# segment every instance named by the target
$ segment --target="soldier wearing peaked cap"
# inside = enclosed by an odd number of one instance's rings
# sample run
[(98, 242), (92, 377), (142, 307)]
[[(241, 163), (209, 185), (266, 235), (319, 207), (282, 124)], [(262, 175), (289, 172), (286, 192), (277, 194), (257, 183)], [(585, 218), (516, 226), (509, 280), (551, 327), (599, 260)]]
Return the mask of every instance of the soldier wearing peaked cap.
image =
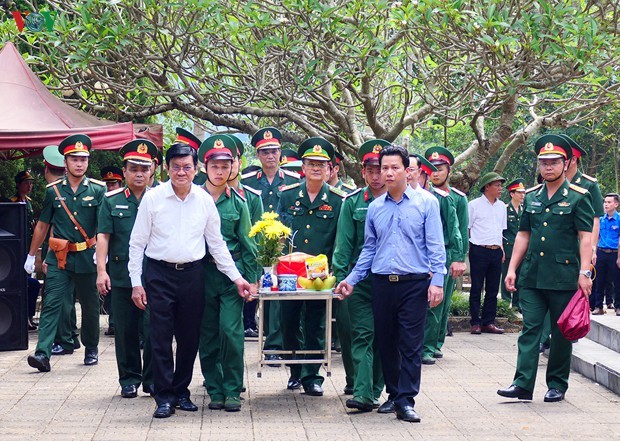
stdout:
[(465, 259), (469, 249), (469, 233), (468, 228), (469, 218), (467, 197), (462, 191), (450, 186), (448, 182), (454, 162), (454, 157), (450, 151), (444, 147), (437, 146), (428, 148), (423, 156), (437, 168), (430, 176), (432, 188), (447, 193), (455, 208), (458, 221), (458, 224), (451, 225), (448, 219), (449, 229), (458, 228), (461, 236), (461, 246), (455, 245), (447, 256), (447, 260), (452, 263), (447, 265), (448, 273), (444, 281), (444, 294), (443, 309), (437, 342), (437, 347), (434, 354), (434, 358), (442, 358), (443, 354), (441, 350), (445, 341), (445, 337), (447, 333), (449, 312), (456, 279), (462, 275), (466, 268)]
[(591, 245), (593, 217), (590, 192), (570, 183), (566, 177), (567, 164), (572, 156), (571, 146), (564, 138), (554, 135), (545, 135), (536, 142), (535, 149), (544, 183), (526, 191), (524, 209), (505, 282), (507, 288), (514, 292), (516, 281), (516, 268), (522, 264), (519, 280), (520, 300), (523, 316), (523, 328), (518, 341), (517, 371), (510, 387), (496, 391), (502, 397), (532, 400), (538, 366), (540, 338), (545, 315), (549, 312), (552, 326), (552, 336), (546, 378), (548, 389), (543, 401), (552, 402), (563, 400), (568, 386), (572, 348), (572, 343), (563, 336), (556, 322), (578, 287), (588, 297), (592, 286), (590, 267), (592, 249)]
[(45, 169), (45, 178), (47, 183), (54, 181), (63, 175), (64, 175), (65, 171), (64, 156), (60, 154), (58, 150), (58, 146), (51, 145), (43, 148), (43, 154)]
[[(135, 222), (139, 205), (147, 189), (152, 163), (158, 152), (157, 147), (149, 140), (137, 139), (124, 145), (119, 152), (123, 162), (123, 175), (127, 183), (123, 187), (107, 192), (99, 212), (97, 242), (97, 288), (100, 294), (110, 298), (115, 329), (114, 335), (117, 366), (122, 398), (135, 398), (140, 384), (146, 394), (153, 394), (152, 359), (150, 336), (150, 309), (142, 310), (135, 305), (132, 299), (132, 288), (128, 270), (129, 240), (131, 231)], [(144, 339), (144, 350), (142, 356), (140, 350), (140, 333)]]
[[(342, 191), (330, 186), (325, 182), (334, 153), (333, 146), (325, 139), (316, 137), (305, 140), (299, 147), (298, 154), (303, 163), (302, 167), (306, 177), (304, 182), (291, 185), (283, 189), (277, 212), (283, 222), (295, 232), (293, 245), (296, 251), (303, 252), (314, 255), (325, 254), (331, 262), (336, 233), (337, 222), (344, 194)], [(282, 302), (281, 307), (281, 314), (284, 349), (289, 350), (299, 349), (299, 342), (297, 336), (301, 323), (302, 306), (305, 306), (302, 332), (304, 349), (319, 350), (325, 347), (325, 303), (321, 301), (301, 301), (297, 302)], [(322, 384), (324, 379), (319, 373), (320, 364), (296, 365), (290, 367), (291, 375), (286, 388), (295, 389), (302, 385), (308, 395), (319, 396), (323, 394)], [(305, 358), (316, 358), (316, 356), (308, 356)]]
[[(371, 275), (356, 285), (356, 294), (342, 301), (339, 307), (340, 314), (336, 322), (340, 332), (343, 356), (343, 363), (346, 350), (343, 336), (350, 332), (350, 348), (353, 371), (353, 378), (347, 381), (347, 385), (353, 385), (353, 397), (346, 402), (347, 407), (369, 412), (377, 404), (384, 385), (380, 358), (375, 340), (375, 333), (372, 303)], [(338, 220), (335, 249), (332, 262), (333, 270), (338, 282), (344, 280), (356, 263), (364, 243), (364, 234), (366, 215), (370, 203), (386, 191), (379, 163), (379, 154), (383, 147), (390, 145), (388, 141), (378, 139), (367, 141), (361, 145), (358, 151), (358, 157), (362, 165), (362, 175), (367, 185), (348, 194), (344, 200)]]
[[(210, 398), (209, 408), (216, 410), (237, 411), (241, 409), (240, 394), (243, 384), (244, 331), (242, 317), (244, 301), (238, 294), (234, 283), (218, 270), (213, 257), (207, 254), (205, 266), (205, 307), (201, 324), (199, 354), (204, 383)], [(246, 199), (227, 184), (232, 174), (232, 162), (238, 159), (239, 148), (233, 137), (226, 135), (216, 135), (208, 138), (202, 143), (198, 155), (204, 159), (207, 177), (203, 188), (210, 194), (214, 201), (221, 219), (221, 234), (239, 271), (245, 279), (254, 284), (258, 279), (257, 250), (255, 241), (248, 236), (251, 226), (250, 215)]]
[[(501, 281), (505, 279), (512, 254), (514, 243), (518, 230), (521, 217), (523, 210), (523, 203), (525, 196), (525, 181), (520, 178), (510, 182), (505, 188), (509, 192), (510, 200), (506, 205), (507, 215), (507, 227), (503, 232), (503, 244), (505, 256), (505, 260), (502, 264), (502, 272)], [(518, 289), (512, 293), (506, 289), (505, 284), (501, 282), (501, 298), (512, 302), (512, 308), (519, 309), (519, 302)], [(519, 268), (517, 268), (517, 280), (519, 273)]]
[(49, 360), (56, 331), (60, 329), (65, 353), (73, 353), (73, 342), (69, 321), (65, 316), (73, 303), (74, 288), (81, 305), (82, 313), (82, 342), (86, 348), (84, 364), (91, 365), (98, 363), (99, 321), (99, 300), (96, 289), (96, 268), (93, 262), (94, 246), (96, 242), (97, 217), (105, 191), (105, 183), (85, 177), (91, 148), (90, 137), (77, 133), (66, 138), (58, 146), (59, 152), (64, 155), (67, 172), (66, 176), (48, 185), (40, 218), (34, 233), (29, 253), (24, 267), (30, 274), (34, 269), (34, 255), (45, 238), (50, 226), (54, 225), (53, 236), (50, 240), (50, 250), (46, 257), (47, 268), (46, 297), (41, 314), (38, 343), (34, 354), (28, 357), (29, 365), (43, 372), (50, 371)]
[(248, 186), (260, 191), (265, 211), (275, 211), (277, 207), (281, 191), (284, 186), (293, 184), (299, 181), (299, 174), (279, 167), (279, 163), (281, 154), (281, 146), (282, 134), (278, 129), (271, 127), (267, 127), (256, 132), (251, 139), (251, 143), (256, 149), (257, 156), (261, 164), (262, 169), (241, 175), (241, 180), (244, 185)]
[(280, 168), (288, 170), (300, 174), (300, 178), (304, 178), (301, 172), (301, 167), (302, 163), (297, 155), (297, 151), (289, 148), (290, 149), (282, 149), (282, 155), (280, 161)]
[(345, 183), (340, 179), (339, 172), (345, 158), (340, 152), (334, 151), (334, 158), (331, 162), (329, 179), (327, 181), (328, 184), (337, 188), (343, 191), (348, 194), (355, 190), (356, 188), (355, 186)]
[(106, 183), (107, 191), (115, 190), (121, 187), (124, 176), (122, 171), (119, 167), (113, 166), (109, 166), (101, 168), (101, 180)]

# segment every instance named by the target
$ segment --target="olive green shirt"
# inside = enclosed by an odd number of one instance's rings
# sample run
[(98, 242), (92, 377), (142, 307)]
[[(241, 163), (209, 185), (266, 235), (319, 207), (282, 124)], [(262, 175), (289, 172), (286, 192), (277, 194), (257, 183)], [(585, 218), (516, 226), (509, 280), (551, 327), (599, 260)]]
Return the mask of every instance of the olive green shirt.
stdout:
[(454, 201), (446, 191), (431, 187), (430, 192), (435, 195), (439, 202), (441, 221), (442, 221), (444, 241), (446, 250), (446, 262), (447, 266), (453, 262), (465, 262), (465, 255), (463, 251), (463, 241), (461, 235), (460, 226)]
[(518, 231), (527, 231), (531, 234), (527, 251), (521, 266), (519, 286), (527, 288), (564, 291), (577, 289), (580, 266), (579, 240), (578, 235), (579, 231), (592, 232), (594, 214), (591, 203), (591, 194), (586, 190), (571, 184), (566, 180), (549, 201), (547, 194), (546, 182), (528, 190)]
[[(73, 243), (78, 243), (86, 241), (68, 216), (55, 193), (52, 185), (57, 185), (60, 195), (73, 215), (85, 231), (89, 238), (95, 237), (97, 230), (98, 213), (107, 187), (103, 182), (84, 177), (74, 193), (66, 177), (47, 185), (40, 221), (53, 225), (54, 237), (68, 240)], [(96, 267), (93, 261), (94, 247), (83, 251), (75, 252), (69, 252), (67, 257), (66, 270), (78, 273), (96, 273)], [(46, 264), (57, 266), (57, 260), (54, 252), (50, 250), (46, 255)]]
[(589, 191), (591, 195), (592, 201), (592, 205), (594, 212), (594, 216), (599, 217), (603, 216), (605, 213), (603, 204), (604, 200), (600, 188), (596, 179), (587, 175), (583, 174), (578, 170), (571, 183), (583, 188)]
[(523, 206), (520, 205), (516, 211), (511, 201), (506, 204), (507, 214), (507, 228), (503, 232), (503, 246), (513, 246), (515, 241), (516, 236), (519, 229), (520, 220), (523, 212)]
[[(236, 190), (240, 195), (246, 199), (250, 215), (251, 224), (252, 226), (261, 219), (264, 212), (261, 196), (261, 192), (250, 187), (244, 186), (243, 184), (239, 183)], [(261, 265), (256, 261), (256, 271), (259, 278), (263, 270)], [(255, 241), (258, 245), (258, 237), (255, 237)]]
[[(463, 256), (467, 255), (469, 248), (469, 233), (468, 229), (469, 221), (469, 212), (467, 196), (464, 193), (457, 189), (452, 187), (448, 187), (449, 191), (448, 192), (454, 203), (458, 220), (462, 244), (462, 250)], [(455, 259), (454, 261), (465, 261), (464, 256), (462, 260)]]
[(129, 239), (136, 217), (140, 201), (136, 197), (129, 188), (125, 187), (106, 193), (101, 205), (98, 218), (98, 233), (105, 233), (110, 234), (108, 253), (108, 274), (113, 287), (132, 288), (127, 266), (129, 255)]
[(336, 237), (337, 224), (343, 199), (345, 194), (341, 191), (324, 183), (318, 194), (313, 201), (309, 199), (305, 180), (303, 183), (294, 184), (283, 189), (277, 211), (283, 223), (292, 229), (294, 251), (315, 255), (325, 254), (331, 263)]
[(333, 186), (336, 188), (341, 190), (347, 194), (349, 194), (356, 190), (356, 187), (348, 184), (346, 184), (340, 179), (338, 179), (337, 183)]
[(273, 212), (277, 209), (282, 189), (286, 186), (299, 182), (300, 178), (298, 174), (290, 171), (286, 170), (280, 168), (274, 177), (273, 181), (270, 183), (262, 170), (255, 171), (241, 175), (241, 181), (244, 186), (248, 186), (254, 189), (261, 191), (261, 195), (264, 211), (269, 212)]

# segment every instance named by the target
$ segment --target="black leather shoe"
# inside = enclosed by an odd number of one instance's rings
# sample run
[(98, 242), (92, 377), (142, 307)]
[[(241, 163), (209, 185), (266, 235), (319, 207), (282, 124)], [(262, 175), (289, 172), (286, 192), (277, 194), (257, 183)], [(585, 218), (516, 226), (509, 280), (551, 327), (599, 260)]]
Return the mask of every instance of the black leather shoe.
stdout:
[(290, 390), (296, 390), (300, 388), (301, 388), (301, 383), (299, 379), (292, 377), (290, 377), (287, 384), (287, 389)]
[(144, 385), (143, 383), (142, 390), (143, 388), (143, 393), (153, 396), (155, 395), (154, 385), (150, 384), (151, 385)]
[(257, 338), (258, 336), (258, 332), (255, 330), (251, 328), (248, 328), (244, 330), (244, 337), (247, 338)]
[(323, 390), (321, 386), (317, 384), (313, 383), (306, 386), (304, 386), (304, 391), (306, 395), (313, 396), (323, 396)]
[(80, 348), (81, 346), (78, 336), (76, 335), (77, 336), (73, 336), (73, 344), (74, 350), (76, 350)]
[(354, 388), (351, 386), (345, 386), (344, 390), (344, 394), (347, 395), (353, 395), (354, 393)]
[(185, 411), (194, 412), (198, 410), (198, 407), (189, 399), (191, 398), (180, 398), (175, 406), (177, 409)]
[(109, 336), (114, 336), (115, 334), (115, 327), (113, 326), (109, 326), (107, 330), (104, 333), (104, 335)]
[(128, 385), (126, 386), (122, 386), (121, 389), (121, 396), (124, 398), (133, 398), (137, 397), (137, 386), (135, 385)]
[(65, 349), (62, 345), (58, 344), (54, 344), (52, 347), (51, 354), (55, 356), (60, 355), (66, 355), (73, 354), (74, 350), (72, 349)]
[(98, 364), (98, 348), (90, 349), (87, 348), (85, 351), (84, 364), (85, 365), (89, 366)]
[(520, 387), (513, 384), (507, 388), (497, 390), (497, 394), (503, 397), (510, 398), (515, 398), (523, 400), (532, 400), (532, 392), (526, 390)]
[(564, 400), (565, 393), (557, 389), (552, 388), (547, 391), (547, 392), (544, 397), (544, 402), (556, 402)]
[(393, 401), (391, 400), (387, 400), (387, 401), (380, 405), (378, 408), (377, 412), (380, 413), (394, 413), (395, 411), (395, 405)]
[(373, 409), (373, 404), (371, 403), (365, 403), (361, 401), (354, 398), (352, 399), (347, 399), (346, 402), (346, 406), (347, 408), (356, 409), (362, 412), (371, 412)]
[(416, 423), (421, 422), (421, 418), (414, 410), (413, 406), (407, 405), (409, 406), (395, 406), (396, 415), (398, 419), (408, 422)]
[(34, 355), (29, 355), (27, 359), (28, 364), (32, 367), (37, 369), (41, 372), (49, 372), (51, 369), (50, 365), (49, 360), (45, 355), (41, 354), (36, 354)]
[[(280, 355), (276, 354), (267, 354), (269, 355), (265, 355), (265, 360), (268, 361), (281, 361), (282, 359), (282, 357)], [(267, 366), (272, 367), (279, 367), (282, 365), (280, 364), (267, 364)]]
[(154, 418), (167, 418), (171, 416), (171, 415), (175, 413), (175, 410), (173, 406), (169, 403), (163, 403), (158, 405), (153, 415)]

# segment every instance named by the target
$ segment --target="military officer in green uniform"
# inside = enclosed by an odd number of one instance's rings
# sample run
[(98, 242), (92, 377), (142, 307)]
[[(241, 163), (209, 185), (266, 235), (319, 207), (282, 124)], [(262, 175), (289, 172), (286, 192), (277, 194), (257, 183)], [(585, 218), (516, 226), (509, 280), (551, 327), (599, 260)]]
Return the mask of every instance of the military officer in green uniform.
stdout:
[(344, 156), (336, 151), (334, 153), (334, 158), (331, 163), (329, 179), (327, 181), (328, 184), (341, 190), (348, 194), (357, 189), (355, 186), (343, 182), (340, 178), (339, 174), (340, 168), (344, 160)]
[[(419, 179), (419, 185), (424, 189), (430, 192), (438, 199), (446, 254), (446, 268), (449, 273), (453, 261), (464, 261), (465, 258), (462, 251), (462, 241), (456, 209), (453, 199), (449, 197), (448, 193), (438, 188), (430, 186), (429, 177), (437, 170), (436, 166), (421, 155), (414, 155), (420, 168)], [(427, 308), (424, 336), (424, 342), (422, 358), (422, 364), (430, 365), (435, 364), (437, 358), (442, 356), (439, 345), (439, 338), (444, 336), (446, 323), (443, 318), (449, 314), (450, 303), (442, 302), (433, 308)], [(454, 281), (450, 282), (450, 277), (445, 277), (444, 282), (444, 293), (453, 288)]]
[[(300, 146), (298, 152), (303, 162), (303, 171), (306, 177), (305, 182), (291, 185), (283, 188), (277, 212), (283, 223), (290, 227), (294, 235), (293, 245), (295, 250), (313, 255), (325, 254), (331, 262), (336, 235), (336, 227), (344, 193), (326, 183), (330, 162), (333, 158), (334, 152), (333, 145), (323, 138), (315, 137), (305, 140)], [(302, 306), (305, 307), (302, 330), (304, 350), (319, 350), (324, 348), (325, 330), (325, 301), (286, 301), (281, 303), (281, 318), (284, 349), (289, 350), (298, 349), (299, 343), (297, 333), (302, 322)], [(298, 388), (301, 383), (307, 395), (318, 396), (323, 395), (322, 383), (324, 379), (319, 374), (320, 364), (305, 364), (303, 365), (291, 365), (291, 376), (287, 388)], [(305, 358), (316, 358), (314, 355)]]
[(438, 169), (430, 175), (434, 190), (440, 190), (448, 194), (454, 205), (458, 221), (453, 228), (458, 228), (461, 236), (461, 247), (455, 246), (451, 254), (446, 256), (450, 263), (447, 276), (444, 280), (444, 300), (439, 306), (443, 308), (434, 358), (442, 358), (443, 354), (441, 350), (443, 346), (447, 332), (451, 301), (454, 290), (456, 279), (462, 276), (466, 268), (465, 260), (469, 247), (469, 234), (468, 230), (469, 218), (468, 201), (465, 193), (449, 185), (448, 182), (454, 162), (454, 157), (449, 150), (441, 146), (430, 147), (425, 152), (424, 157)]
[[(239, 195), (246, 199), (250, 215), (251, 225), (253, 225), (260, 220), (264, 211), (261, 196), (261, 192), (250, 187), (245, 186), (239, 181), (240, 165), (241, 159), (244, 153), (244, 144), (237, 136), (229, 135), (235, 142), (237, 149), (237, 156), (233, 158), (231, 175), (228, 181), (229, 187), (236, 190)], [(258, 302), (246, 302), (243, 309), (244, 336), (253, 338), (258, 337), (257, 326), (255, 318), (257, 305)], [(258, 278), (262, 272), (262, 267), (256, 262)], [(249, 282), (258, 283), (258, 280)]]
[[(282, 189), (286, 186), (299, 182), (300, 176), (295, 172), (279, 167), (279, 163), (281, 155), (282, 135), (278, 128), (269, 127), (258, 130), (252, 137), (251, 144), (256, 150), (256, 154), (261, 164), (261, 168), (244, 174), (240, 177), (243, 187), (250, 187), (261, 192), (261, 196), (264, 212), (273, 211), (277, 209)], [(263, 321), (266, 325), (264, 349), (275, 350), (282, 350), (282, 336), (280, 326), (280, 301), (270, 301), (265, 304)], [(268, 355), (265, 359), (282, 359), (277, 355)]]
[[(145, 393), (153, 394), (153, 381), (151, 367), (151, 357), (149, 307), (144, 311), (136, 307), (132, 299), (132, 288), (127, 267), (129, 250), (129, 240), (140, 202), (147, 188), (153, 158), (157, 155), (157, 147), (149, 140), (137, 139), (124, 145), (119, 152), (123, 161), (123, 169), (126, 185), (120, 188), (106, 193), (99, 213), (96, 255), (97, 255), (97, 291), (104, 296), (111, 296), (112, 311), (115, 318), (115, 349), (122, 398), (133, 398), (137, 396), (137, 390), (141, 383)], [(144, 350), (142, 358), (140, 351), (140, 334), (144, 335)]]
[(156, 173), (157, 167), (159, 167), (163, 162), (163, 156), (162, 152), (158, 148), (157, 154), (158, 155), (154, 158), (151, 171), (151, 175), (149, 179), (149, 187), (154, 187), (160, 184), (157, 178)]
[[(50, 237), (50, 250), (46, 257), (47, 268), (46, 295), (41, 314), (38, 342), (34, 355), (28, 357), (29, 365), (43, 372), (50, 371), (50, 358), (52, 345), (57, 327), (61, 325), (63, 340), (71, 340), (71, 330), (64, 319), (69, 315), (73, 301), (74, 288), (81, 305), (82, 315), (81, 337), (85, 350), (84, 365), (98, 364), (99, 320), (99, 299), (96, 289), (96, 269), (93, 259), (98, 212), (105, 192), (105, 183), (85, 177), (91, 146), (90, 138), (86, 135), (76, 134), (68, 137), (59, 144), (59, 150), (65, 157), (67, 175), (62, 179), (47, 185), (42, 213), (34, 233), (28, 257), (24, 266), (27, 272), (31, 273), (34, 269), (34, 255), (44, 240), (51, 224), (53, 227), (54, 245)], [(66, 264), (62, 257), (66, 254)], [(67, 211), (62, 205), (66, 203)]]
[[(351, 339), (351, 355), (353, 367), (353, 398), (346, 400), (346, 407), (370, 412), (377, 403), (384, 385), (380, 359), (374, 336), (374, 323), (372, 305), (371, 274), (367, 278), (356, 285), (355, 295), (348, 297), (339, 304), (340, 315), (336, 322), (341, 331), (344, 326), (348, 326)], [(379, 163), (379, 154), (382, 148), (391, 144), (381, 138), (364, 142), (358, 151), (358, 157), (362, 165), (362, 175), (367, 185), (348, 194), (344, 200), (338, 222), (335, 248), (332, 263), (333, 270), (338, 282), (344, 280), (356, 263), (364, 243), (364, 234), (366, 213), (371, 202), (386, 191), (385, 184), (381, 176), (381, 169)], [(343, 360), (346, 351), (343, 345)], [(341, 312), (346, 311), (346, 315)]]
[(300, 179), (304, 179), (301, 173), (301, 168), (302, 164), (301, 160), (297, 157), (297, 151), (289, 148), (282, 149), (280, 164), (280, 168), (298, 173), (300, 175)]
[[(514, 243), (518, 230), (521, 217), (523, 210), (523, 203), (525, 195), (525, 181), (520, 178), (509, 183), (506, 187), (511, 199), (506, 205), (507, 213), (507, 229), (503, 231), (503, 247), (505, 255), (505, 259), (502, 265), (502, 275), (501, 280), (503, 281), (506, 277), (514, 245)], [(512, 301), (512, 308), (519, 309), (519, 301), (518, 288), (513, 292), (508, 291), (504, 283), (501, 283), (501, 295), (503, 300)], [(517, 281), (519, 274), (519, 268), (516, 269)]]
[(106, 183), (107, 191), (112, 191), (122, 187), (123, 185), (124, 176), (122, 171), (119, 167), (113, 166), (106, 166), (101, 169), (101, 180)]
[[(200, 334), (199, 354), (204, 383), (211, 400), (207, 407), (214, 410), (239, 411), (241, 407), (240, 395), (243, 384), (243, 373), (244, 333), (242, 317), (244, 301), (239, 295), (236, 287), (229, 278), (218, 270), (213, 257), (208, 254), (205, 258), (205, 305)], [(198, 154), (204, 161), (207, 172), (207, 180), (203, 188), (213, 197), (221, 219), (221, 234), (241, 274), (252, 283), (258, 280), (257, 267), (257, 249), (255, 241), (248, 236), (251, 226), (250, 213), (245, 199), (238, 192), (227, 185), (231, 175), (233, 158), (237, 157), (237, 147), (235, 141), (227, 135), (217, 135), (207, 138), (201, 145)], [(256, 283), (251, 286), (256, 292)]]
[(591, 242), (594, 211), (591, 204), (591, 195), (587, 190), (570, 183), (566, 177), (567, 163), (572, 156), (571, 147), (565, 139), (556, 135), (544, 135), (536, 142), (535, 147), (541, 172), (545, 182), (527, 191), (524, 208), (505, 284), (512, 292), (515, 288), (517, 267), (522, 264), (519, 280), (520, 300), (523, 316), (523, 327), (518, 342), (518, 352), (516, 372), (511, 386), (496, 392), (503, 397), (531, 400), (535, 384), (539, 355), (538, 347), (545, 315), (549, 312), (552, 325), (552, 337), (546, 375), (548, 390), (544, 398), (545, 402), (563, 401), (568, 385), (572, 348), (572, 343), (563, 336), (557, 325), (557, 320), (578, 288), (583, 290), (584, 295), (589, 296), (592, 285), (590, 266), (592, 250)]

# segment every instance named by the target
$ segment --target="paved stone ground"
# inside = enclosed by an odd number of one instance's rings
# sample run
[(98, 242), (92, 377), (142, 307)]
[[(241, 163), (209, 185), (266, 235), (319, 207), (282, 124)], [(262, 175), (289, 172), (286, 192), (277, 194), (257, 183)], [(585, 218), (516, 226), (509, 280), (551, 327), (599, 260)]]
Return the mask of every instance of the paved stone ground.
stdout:
[(36, 344), (36, 333), (30, 333), (30, 351), (0, 352), (0, 441), (43, 440), (244, 440), (390, 440), (394, 439), (465, 440), (620, 440), (620, 397), (578, 374), (572, 373), (567, 399), (560, 403), (543, 403), (545, 358), (542, 358), (534, 402), (508, 402), (496, 395), (496, 389), (511, 384), (516, 358), (516, 334), (476, 336), (462, 333), (448, 339), (444, 358), (434, 366), (423, 366), (422, 389), (415, 408), (422, 416), (422, 424), (401, 423), (392, 415), (382, 415), (375, 413), (357, 414), (347, 411), (344, 405), (344, 375), (339, 356), (335, 357), (332, 377), (325, 379), (325, 397), (309, 397), (298, 391), (286, 391), (285, 386), (288, 376), (284, 368), (264, 368), (262, 379), (256, 376), (256, 342), (246, 342), (246, 379), (248, 386), (242, 412), (209, 411), (197, 363), (192, 386), (192, 398), (201, 409), (194, 413), (178, 412), (171, 418), (162, 420), (152, 419), (154, 400), (142, 394), (136, 399), (121, 399), (116, 370), (113, 338), (104, 336), (102, 331), (99, 366), (82, 366), (83, 348), (73, 354), (52, 358), (52, 372), (43, 374), (27, 366), (26, 358)]

